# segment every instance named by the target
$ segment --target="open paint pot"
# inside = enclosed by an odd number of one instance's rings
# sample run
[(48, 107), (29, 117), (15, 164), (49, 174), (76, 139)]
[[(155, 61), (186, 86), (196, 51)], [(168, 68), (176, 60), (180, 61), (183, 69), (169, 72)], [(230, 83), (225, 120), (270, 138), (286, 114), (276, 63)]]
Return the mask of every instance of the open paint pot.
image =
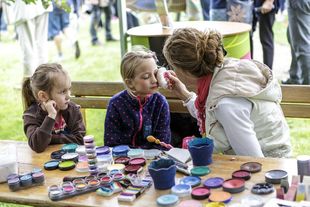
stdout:
[(229, 179), (224, 181), (222, 185), (224, 191), (231, 193), (239, 193), (245, 190), (245, 181), (242, 179), (236, 179), (232, 178), (234, 179)]
[(208, 188), (204, 187), (197, 187), (193, 189), (191, 193), (192, 198), (198, 200), (202, 200), (207, 199), (210, 195), (210, 190)]
[(194, 176), (185, 176), (187, 177), (183, 177), (180, 181), (181, 184), (186, 184), (191, 186), (192, 188), (197, 186), (200, 185), (201, 181), (202, 180), (198, 177)]
[(117, 157), (122, 156), (127, 156), (127, 153), (130, 149), (128, 145), (118, 145), (120, 146), (116, 146), (112, 148), (112, 152), (113, 156)]
[(178, 207), (203, 207), (202, 203), (198, 202), (200, 201), (192, 200), (183, 200), (185, 201), (181, 201), (177, 206)]
[(265, 181), (268, 183), (276, 184), (280, 184), (282, 179), (287, 179), (288, 175), (288, 173), (286, 171), (282, 170), (271, 170), (265, 173)]
[(144, 150), (142, 149), (130, 149), (127, 154), (127, 156), (131, 158), (135, 158), (144, 157)]
[(77, 172), (88, 172), (89, 170), (88, 162), (78, 162), (75, 169)]
[(184, 184), (180, 184), (176, 185), (171, 188), (171, 192), (176, 195), (180, 197), (182, 197), (189, 196), (191, 193), (192, 189), (190, 185)]
[(59, 163), (58, 168), (63, 171), (67, 171), (75, 168), (76, 164), (74, 161), (63, 161)]
[(101, 176), (100, 181), (102, 185), (106, 185), (112, 183), (113, 180), (112, 177), (111, 177), (107, 175), (102, 177)]
[(250, 179), (251, 177), (251, 173), (249, 171), (241, 170), (236, 170), (238, 171), (234, 171), (232, 174), (232, 178), (241, 179), (245, 180), (246, 181)]
[(144, 166), (146, 163), (146, 159), (144, 158), (138, 157), (140, 158), (134, 158), (129, 161), (129, 165), (137, 165)]
[(54, 170), (58, 168), (60, 162), (57, 160), (53, 160), (46, 162), (44, 165), (44, 169), (47, 170)]
[(124, 172), (125, 165), (121, 164), (115, 164), (108, 166), (108, 171), (117, 170), (121, 172)]
[(254, 185), (251, 190), (252, 193), (262, 195), (266, 194), (270, 194), (270, 193), (274, 192), (274, 189), (272, 184), (270, 183), (258, 183)]
[(87, 143), (93, 143), (94, 141), (94, 136), (92, 135), (88, 135), (83, 137), (84, 144)]
[(128, 165), (130, 158), (129, 157), (125, 157), (121, 156), (123, 157), (119, 157), (115, 159), (114, 163), (117, 164), (121, 164)]
[(100, 181), (96, 179), (95, 179), (88, 181), (88, 186), (91, 187), (96, 187), (100, 185)]
[(58, 150), (51, 153), (51, 159), (53, 159), (60, 160), (62, 156), (63, 155), (67, 152), (63, 150)]
[(63, 192), (61, 188), (57, 185), (53, 185), (49, 187), (48, 190), (49, 196), (52, 198), (58, 198), (62, 196), (63, 194)]
[(62, 154), (61, 160), (64, 161), (72, 161), (76, 163), (78, 162), (78, 157), (79, 157), (78, 153), (67, 153), (63, 155)]
[(113, 173), (112, 179), (113, 177), (113, 181), (120, 181), (124, 179), (125, 177), (123, 173), (115, 173), (114, 175)]
[(173, 194), (169, 194), (167, 195), (163, 195), (157, 198), (157, 204), (160, 206), (170, 206), (174, 205), (179, 201), (179, 197)]
[(20, 177), (20, 182), (21, 186), (26, 187), (31, 186), (32, 184), (32, 176), (29, 174), (27, 174)]
[(131, 173), (136, 174), (142, 170), (143, 168), (139, 165), (127, 165), (125, 168), (125, 172), (126, 174), (130, 174)]
[(221, 202), (226, 203), (230, 202), (232, 197), (230, 193), (229, 192), (217, 191), (213, 191), (209, 197), (209, 201), (214, 202)]
[(249, 162), (242, 164), (240, 167), (241, 170), (244, 170), (249, 172), (252, 173), (260, 172), (262, 167), (262, 164), (257, 162)]
[(62, 150), (68, 153), (74, 153), (76, 150), (78, 146), (78, 145), (74, 143), (71, 143), (63, 145)]
[(191, 175), (194, 176), (198, 176), (198, 177), (206, 175), (210, 173), (210, 169), (206, 166), (197, 166), (191, 169)]
[(72, 182), (64, 182), (62, 185), (62, 189), (64, 194), (69, 194), (75, 192), (75, 188)]
[(224, 179), (220, 177), (213, 177), (209, 178), (205, 181), (204, 181), (203, 185), (208, 188), (210, 189), (222, 187), (222, 185), (224, 181)]
[(87, 185), (84, 179), (77, 179), (73, 180), (73, 182), (74, 186), (77, 191), (82, 191), (87, 188)]

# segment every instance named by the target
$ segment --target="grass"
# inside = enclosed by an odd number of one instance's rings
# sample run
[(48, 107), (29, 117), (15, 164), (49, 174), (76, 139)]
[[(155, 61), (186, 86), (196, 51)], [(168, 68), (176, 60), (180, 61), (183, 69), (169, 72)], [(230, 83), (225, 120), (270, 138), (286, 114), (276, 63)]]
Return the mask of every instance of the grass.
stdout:
[[(27, 141), (23, 131), (23, 126), (22, 117), (23, 111), (21, 99), (21, 91), (15, 87), (21, 84), (22, 76), (21, 52), (18, 43), (12, 39), (13, 33), (13, 27), (10, 25), (8, 34), (1, 36), (0, 47), (0, 57), (1, 61), (0, 68), (0, 118), (0, 140), (14, 140)], [(94, 47), (90, 45), (89, 24), (88, 16), (82, 16), (79, 38), (82, 52), (80, 59), (75, 60), (73, 56), (73, 48), (67, 43), (63, 45), (65, 58), (62, 64), (69, 73), (72, 80), (95, 81), (120, 81), (121, 79), (119, 72), (120, 56), (120, 49), (119, 42), (109, 42), (99, 47)], [(293, 148), (293, 155), (309, 154), (310, 142), (309, 143), (310, 133), (310, 120), (296, 119), (287, 119), (291, 132), (291, 137)], [(103, 145), (103, 135), (105, 110), (87, 110), (87, 134), (92, 134), (95, 136), (97, 145)], [(286, 30), (287, 22), (276, 22), (274, 29), (275, 33), (275, 40), (279, 43), (284, 44), (288, 44), (286, 38)], [(49, 42), (49, 60), (52, 61), (56, 55), (56, 49), (53, 43)], [(118, 37), (118, 24), (116, 20), (113, 23), (113, 33)], [(104, 31), (100, 30), (98, 34), (99, 38), (104, 42)], [(21, 205), (15, 205), (0, 203), (0, 207), (13, 207)]]

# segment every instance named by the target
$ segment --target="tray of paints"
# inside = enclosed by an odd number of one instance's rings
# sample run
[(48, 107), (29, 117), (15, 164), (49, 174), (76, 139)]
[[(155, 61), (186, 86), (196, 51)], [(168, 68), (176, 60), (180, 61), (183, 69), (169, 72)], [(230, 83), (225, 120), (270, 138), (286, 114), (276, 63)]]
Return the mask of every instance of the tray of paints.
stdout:
[(17, 174), (10, 174), (7, 178), (7, 183), (11, 191), (16, 191), (20, 190), (25, 189), (43, 184), (45, 179), (44, 178), (44, 174), (41, 169), (35, 169), (31, 172), (19, 175)]

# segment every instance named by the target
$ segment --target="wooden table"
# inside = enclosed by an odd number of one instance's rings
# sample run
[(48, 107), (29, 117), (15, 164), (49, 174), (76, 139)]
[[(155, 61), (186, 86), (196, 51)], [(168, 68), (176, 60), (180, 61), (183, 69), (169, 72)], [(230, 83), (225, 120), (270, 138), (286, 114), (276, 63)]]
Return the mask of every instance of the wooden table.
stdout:
[(132, 28), (127, 31), (127, 34), (131, 37), (131, 41), (132, 45), (143, 45), (156, 53), (161, 63), (163, 62), (162, 49), (166, 38), (172, 34), (174, 29), (181, 28), (195, 28), (199, 30), (203, 31), (207, 29), (215, 29), (220, 32), (223, 36), (223, 42), (224, 46), (228, 53), (228, 56), (238, 58), (250, 58), (250, 44), (249, 33), (251, 30), (251, 26), (248, 24), (236, 22), (210, 21), (187, 21), (183, 22), (173, 22), (173, 28), (169, 29), (163, 29), (161, 24), (154, 24), (144, 25)]
[[(153, 186), (143, 194), (131, 205), (127, 203), (119, 203), (117, 200), (117, 195), (110, 197), (102, 197), (93, 192), (67, 199), (54, 202), (49, 199), (47, 190), (49, 185), (57, 184), (61, 184), (62, 180), (64, 176), (81, 176), (86, 174), (77, 173), (75, 170), (67, 171), (59, 171), (61, 170), (47, 171), (44, 170), (45, 176), (45, 181), (44, 185), (14, 192), (10, 191), (6, 183), (0, 184), (0, 201), (6, 202), (26, 204), (34, 206), (91, 206), (112, 207), (121, 206), (156, 207), (156, 198), (161, 195), (170, 193), (170, 190), (162, 190), (164, 191), (155, 190)], [(211, 172), (209, 175), (202, 177), (202, 181), (210, 177), (219, 176), (226, 179), (231, 178), (231, 173), (234, 171), (239, 169), (241, 164), (251, 161), (256, 161), (261, 163), (263, 167), (261, 172), (253, 174), (251, 179), (246, 182), (246, 190), (241, 193), (233, 195), (233, 202), (238, 202), (244, 196), (250, 194), (251, 187), (256, 183), (260, 182), (264, 182), (264, 172), (274, 169), (282, 169), (288, 171), (290, 176), (296, 174), (297, 172), (296, 160), (292, 159), (255, 158), (237, 156), (215, 155), (213, 157), (213, 162), (210, 166)], [(35, 167), (43, 168), (43, 164), (50, 159), (50, 152), (60, 149), (60, 145), (51, 146), (44, 152), (39, 154), (32, 151), (28, 146), (26, 142), (8, 141), (0, 141), (0, 145), (7, 145), (12, 144), (17, 147), (17, 156), (19, 168), (19, 173), (32, 171), (31, 170)], [(270, 198), (275, 197), (275, 193), (267, 195), (262, 198), (266, 200)], [(182, 176), (181, 174), (177, 174), (176, 183)], [(203, 203), (207, 202), (205, 199)]]

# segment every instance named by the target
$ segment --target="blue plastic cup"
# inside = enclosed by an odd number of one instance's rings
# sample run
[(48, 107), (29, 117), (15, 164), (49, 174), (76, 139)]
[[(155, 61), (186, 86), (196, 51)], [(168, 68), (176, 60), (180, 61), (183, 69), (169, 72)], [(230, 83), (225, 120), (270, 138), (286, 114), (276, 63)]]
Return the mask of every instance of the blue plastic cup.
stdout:
[(206, 138), (194, 138), (194, 139), (190, 141), (188, 145), (188, 149), (190, 153), (193, 163), (194, 166), (204, 166), (208, 165), (212, 163), (212, 155), (214, 146), (213, 141), (212, 139)]
[(169, 189), (173, 186), (175, 185), (176, 166), (174, 161), (170, 159), (160, 159), (151, 162), (148, 167), (148, 170), (153, 180), (155, 189), (162, 190)]

